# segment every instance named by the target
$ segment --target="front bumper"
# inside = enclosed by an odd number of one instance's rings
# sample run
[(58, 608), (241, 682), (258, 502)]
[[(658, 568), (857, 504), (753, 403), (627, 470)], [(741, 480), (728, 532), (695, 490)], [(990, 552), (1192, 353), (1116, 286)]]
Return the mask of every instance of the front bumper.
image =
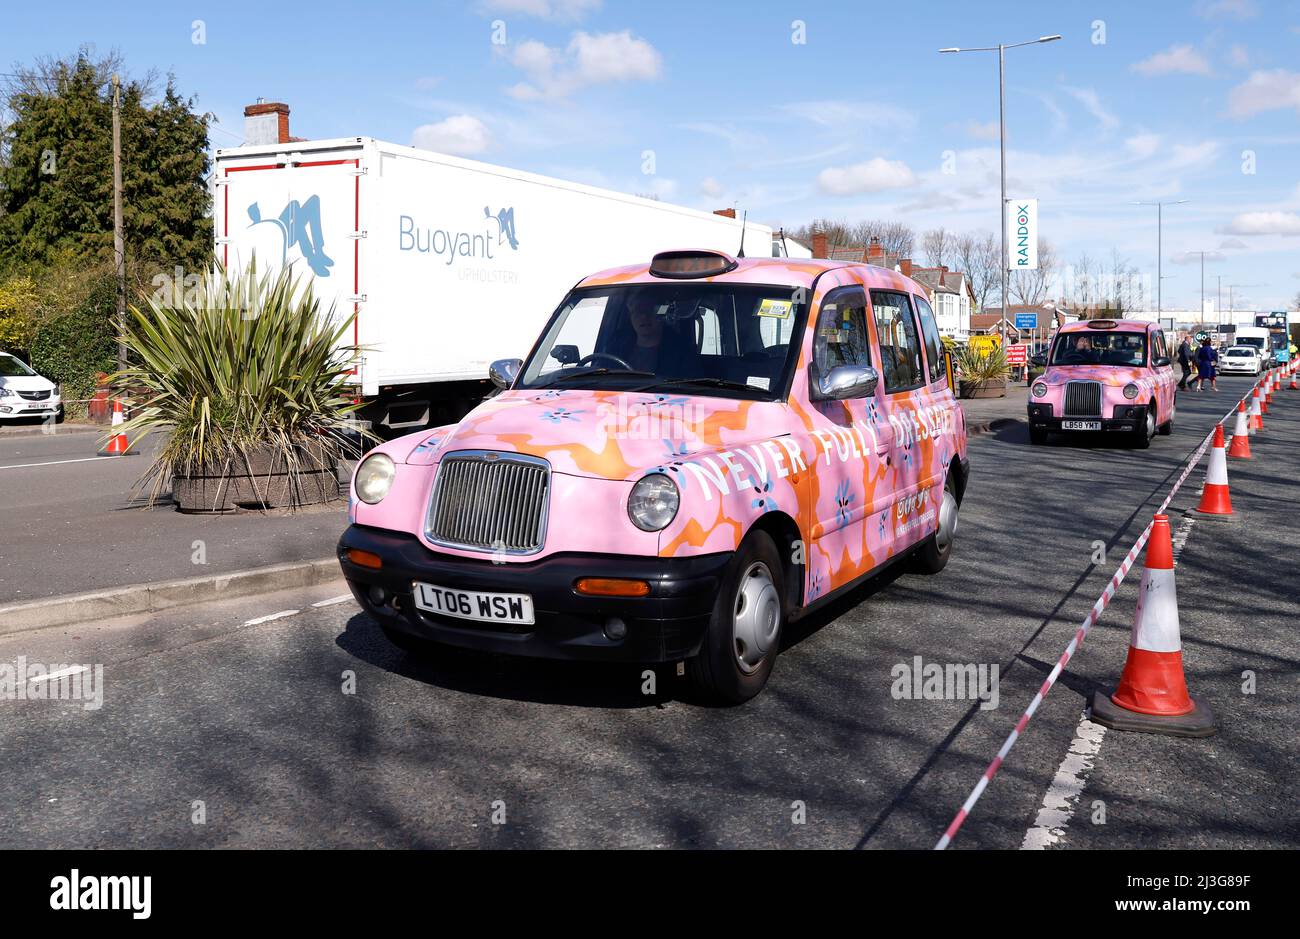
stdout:
[(1048, 430), (1053, 432), (1077, 432), (1072, 430), (1063, 431), (1061, 425), (1063, 421), (1100, 421), (1102, 432), (1133, 432), (1139, 428), (1149, 408), (1148, 404), (1117, 405), (1113, 407), (1112, 418), (1103, 418), (1071, 415), (1067, 416), (1056, 416), (1053, 412), (1053, 405), (1045, 403), (1032, 403), (1028, 403), (1028, 421), (1031, 428)]
[(0, 402), (0, 420), (9, 419), (46, 417), (60, 413), (62, 409), (61, 399), (54, 398), (43, 401), (32, 401), (20, 398), (2, 398)]
[[(365, 611), (390, 628), (415, 637), (482, 651), (552, 659), (663, 662), (680, 660), (696, 654), (710, 619), (714, 602), (732, 556), (730, 552), (682, 558), (666, 558), (571, 553), (551, 555), (534, 561), (500, 564), (433, 552), (411, 534), (352, 524), (343, 534), (338, 545), (339, 562), (355, 598)], [(529, 626), (508, 626), (440, 616), (415, 607), (412, 584), (416, 580), (464, 590), (531, 594), (536, 622)], [(593, 597), (578, 594), (572, 586), (579, 577), (636, 578), (650, 583), (650, 595), (638, 598)], [(384, 566), (378, 571), (351, 563), (345, 552), (354, 547), (380, 556)], [(617, 640), (607, 638), (604, 627), (612, 617), (626, 623), (626, 636)], [(380, 587), (388, 597), (376, 604), (369, 588)]]

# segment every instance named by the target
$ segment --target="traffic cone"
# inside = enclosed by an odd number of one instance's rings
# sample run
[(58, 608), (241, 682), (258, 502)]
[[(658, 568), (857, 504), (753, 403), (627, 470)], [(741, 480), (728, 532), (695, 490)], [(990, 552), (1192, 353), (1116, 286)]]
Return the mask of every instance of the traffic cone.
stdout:
[(1153, 521), (1127, 659), (1118, 689), (1112, 694), (1094, 693), (1091, 704), (1091, 720), (1110, 729), (1193, 737), (1209, 736), (1216, 732), (1215, 720), (1208, 705), (1189, 696), (1184, 676), (1170, 529), (1168, 515), (1158, 514)]
[(1216, 424), (1201, 500), (1198, 506), (1191, 512), (1198, 518), (1227, 521), (1234, 520), (1240, 517), (1234, 514), (1230, 499), (1224, 434), (1222, 424)]
[(1248, 418), (1244, 400), (1239, 402), (1234, 431), (1228, 452), (1228, 456), (1237, 459), (1252, 459), (1249, 443)]
[(1249, 417), (1248, 425), (1249, 433), (1253, 434), (1263, 429), (1262, 412), (1258, 387), (1256, 387), (1253, 394), (1251, 395), (1248, 413)]
[(1290, 382), (1288, 386), (1288, 390), (1300, 390), (1300, 385), (1297, 384), (1297, 379), (1295, 371), (1292, 369)]
[(1256, 395), (1259, 399), (1259, 403), (1261, 415), (1268, 413), (1268, 407), (1271, 396), (1269, 389), (1271, 384), (1267, 376), (1256, 386)]
[[(111, 435), (104, 448), (99, 451), (98, 456), (123, 456), (128, 454), (129, 446), (125, 434), (118, 432)], [(111, 427), (116, 428), (125, 423), (120, 399), (114, 399), (111, 423)]]

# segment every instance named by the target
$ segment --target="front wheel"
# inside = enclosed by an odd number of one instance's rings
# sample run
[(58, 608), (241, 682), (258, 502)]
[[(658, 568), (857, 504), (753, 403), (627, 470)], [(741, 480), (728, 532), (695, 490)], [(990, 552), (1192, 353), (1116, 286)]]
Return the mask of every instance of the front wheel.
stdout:
[(726, 704), (740, 704), (756, 696), (766, 685), (777, 655), (785, 615), (784, 600), (785, 569), (772, 537), (758, 530), (745, 538), (733, 559), (715, 602), (711, 619), (698, 655), (687, 661), (687, 674), (692, 684), (709, 698)]
[(913, 572), (931, 575), (941, 572), (950, 559), (959, 521), (959, 506), (950, 479), (945, 484), (939, 514), (937, 529), (915, 552), (910, 561), (910, 568)]
[(1133, 444), (1138, 449), (1145, 449), (1149, 447), (1152, 438), (1156, 433), (1156, 416), (1153, 408), (1148, 408), (1143, 419), (1134, 433)]

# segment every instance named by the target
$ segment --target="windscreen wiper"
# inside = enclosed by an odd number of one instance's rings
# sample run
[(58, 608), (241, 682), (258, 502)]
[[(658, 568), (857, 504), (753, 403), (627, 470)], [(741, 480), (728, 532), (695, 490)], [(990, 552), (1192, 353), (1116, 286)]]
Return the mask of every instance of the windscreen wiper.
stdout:
[(765, 389), (759, 386), (716, 377), (696, 377), (694, 378), (681, 378), (665, 379), (637, 387), (633, 391), (638, 392), (645, 391), (656, 387), (686, 385), (695, 385), (750, 392), (756, 391), (769, 392), (769, 389)]
[(580, 377), (585, 377), (606, 374), (624, 375), (636, 377), (654, 377), (655, 373), (647, 371), (627, 369), (613, 369), (606, 367), (587, 369), (571, 372), (562, 372), (547, 380), (542, 387)]

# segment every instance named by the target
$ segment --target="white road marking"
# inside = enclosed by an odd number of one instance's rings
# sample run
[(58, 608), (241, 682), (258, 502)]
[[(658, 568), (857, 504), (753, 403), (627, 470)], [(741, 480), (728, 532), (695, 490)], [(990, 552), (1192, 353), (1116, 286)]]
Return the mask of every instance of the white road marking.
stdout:
[[(1021, 850), (1043, 850), (1061, 841), (1077, 807), (1101, 747), (1107, 729), (1091, 722), (1085, 708), (1067, 753), (1046, 793), (1034, 824), (1026, 831), (1021, 846)], [(1195, 522), (1194, 516), (1187, 514), (1172, 537), (1172, 555), (1175, 568)]]
[(29, 679), (29, 683), (35, 683), (54, 680), (71, 675), (78, 674), (90, 670), (85, 666), (80, 665), (73, 666), (41, 676), (36, 676)]
[(111, 462), (116, 458), (110, 457), (100, 457), (95, 457), (25, 464), (21, 464), (6, 466), (0, 466), (0, 470), (5, 470), (46, 466), (85, 462)]
[(1062, 839), (1078, 804), (1105, 734), (1105, 728), (1089, 721), (1086, 710), (1079, 723), (1065, 759), (1060, 765), (1044, 797), (1034, 825), (1026, 831), (1021, 846), (1021, 850), (1039, 850), (1048, 848)]
[(310, 605), (318, 608), (342, 603), (353, 599), (352, 594), (346, 594), (316, 602)]
[(241, 625), (245, 627), (258, 625), (282, 618), (295, 615), (301, 611), (294, 609), (292, 610), (285, 610), (246, 621)]

